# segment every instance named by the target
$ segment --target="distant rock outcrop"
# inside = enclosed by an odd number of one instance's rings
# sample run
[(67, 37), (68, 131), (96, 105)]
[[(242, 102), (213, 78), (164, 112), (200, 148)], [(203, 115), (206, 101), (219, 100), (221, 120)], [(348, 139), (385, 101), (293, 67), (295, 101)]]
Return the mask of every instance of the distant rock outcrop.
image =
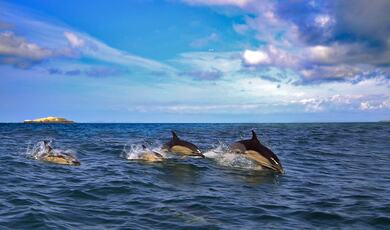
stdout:
[(54, 117), (48, 117), (44, 118), (40, 118), (33, 120), (25, 120), (24, 123), (56, 123), (65, 124), (74, 123), (74, 121), (68, 120), (64, 118)]

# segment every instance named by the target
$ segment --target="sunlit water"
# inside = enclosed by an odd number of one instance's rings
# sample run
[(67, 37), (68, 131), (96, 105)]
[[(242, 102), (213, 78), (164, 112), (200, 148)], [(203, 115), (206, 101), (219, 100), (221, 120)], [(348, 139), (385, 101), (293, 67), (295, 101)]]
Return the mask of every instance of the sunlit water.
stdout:
[[(0, 229), (70, 229), (181, 229), (196, 228), (219, 229), (295, 229), (332, 228), (367, 229), (371, 228), (388, 229), (390, 225), (390, 123), (357, 123), (353, 124), (78, 124), (64, 125), (0, 124)], [(260, 139), (278, 155), (287, 173), (281, 176), (265, 172), (245, 158), (226, 153), (226, 145), (243, 137), (248, 138), (252, 128), (259, 133)], [(165, 162), (149, 163), (137, 160), (142, 152), (142, 144), (155, 151), (159, 151), (163, 143), (170, 138), (170, 130), (178, 131), (179, 136), (196, 144), (205, 152), (206, 159), (183, 158), (164, 153)], [(55, 151), (64, 152), (74, 155), (81, 161), (81, 166), (64, 166), (47, 163), (37, 160), (42, 148), (39, 143), (43, 140), (51, 140)]]

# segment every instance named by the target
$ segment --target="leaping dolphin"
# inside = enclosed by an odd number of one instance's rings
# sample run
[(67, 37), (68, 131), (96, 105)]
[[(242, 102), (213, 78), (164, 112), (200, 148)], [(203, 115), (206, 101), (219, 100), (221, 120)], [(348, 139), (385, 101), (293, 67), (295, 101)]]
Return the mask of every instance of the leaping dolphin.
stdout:
[(170, 141), (163, 146), (162, 150), (187, 156), (199, 156), (203, 158), (205, 158), (205, 157), (201, 152), (197, 146), (189, 142), (180, 139), (174, 131), (172, 131), (172, 137)]
[(142, 145), (143, 150), (142, 154), (141, 154), (139, 159), (144, 161), (153, 162), (159, 162), (164, 160), (164, 158), (160, 153), (150, 150), (144, 145)]
[(80, 161), (78, 159), (71, 155), (64, 153), (54, 153), (53, 150), (48, 141), (43, 141), (44, 146), (45, 150), (45, 153), (40, 156), (39, 159), (43, 161), (53, 163), (65, 165), (69, 165), (78, 166), (80, 165)]
[(238, 141), (230, 145), (230, 149), (233, 153), (242, 154), (246, 157), (254, 161), (263, 167), (275, 171), (279, 173), (285, 173), (279, 159), (270, 149), (261, 144), (255, 132), (252, 129), (252, 138), (250, 139)]

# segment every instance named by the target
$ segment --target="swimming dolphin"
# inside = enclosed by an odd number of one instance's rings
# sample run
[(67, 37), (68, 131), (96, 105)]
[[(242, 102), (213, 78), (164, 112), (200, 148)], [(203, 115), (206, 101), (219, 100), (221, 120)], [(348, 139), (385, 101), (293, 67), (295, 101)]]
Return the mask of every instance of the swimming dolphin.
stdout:
[(163, 161), (164, 159), (164, 158), (160, 153), (153, 151), (149, 150), (145, 145), (142, 145), (143, 149), (143, 152), (141, 154), (139, 159), (142, 160), (150, 162), (156, 162)]
[(54, 153), (53, 150), (48, 141), (43, 141), (45, 150), (45, 153), (40, 156), (39, 159), (43, 161), (53, 163), (65, 165), (79, 166), (80, 165), (80, 161), (78, 159), (71, 155), (64, 153)]
[(280, 173), (284, 173), (283, 168), (277, 156), (268, 148), (261, 144), (255, 132), (252, 129), (252, 138), (250, 139), (238, 141), (229, 146), (230, 149), (233, 153), (242, 154), (246, 157), (254, 161), (263, 167)]
[(174, 131), (172, 131), (172, 138), (168, 143), (164, 144), (163, 148), (161, 149), (164, 151), (181, 154), (187, 156), (199, 156), (203, 158), (205, 158), (205, 157), (201, 152), (198, 147), (191, 143), (180, 139)]

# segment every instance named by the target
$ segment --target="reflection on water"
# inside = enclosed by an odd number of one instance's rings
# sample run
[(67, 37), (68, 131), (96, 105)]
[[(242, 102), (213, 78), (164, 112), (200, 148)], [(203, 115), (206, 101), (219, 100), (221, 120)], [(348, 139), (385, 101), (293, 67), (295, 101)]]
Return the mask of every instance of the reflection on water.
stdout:
[(160, 168), (160, 173), (158, 176), (158, 178), (170, 184), (179, 186), (183, 184), (196, 184), (196, 183), (200, 176), (201, 172), (201, 168), (188, 162), (182, 162), (178, 159), (176, 159), (169, 162), (165, 162), (163, 166), (163, 167)]
[(231, 171), (227, 174), (233, 179), (238, 181), (236, 182), (243, 182), (251, 186), (255, 186), (263, 184), (278, 184), (279, 182), (279, 178), (282, 176), (272, 172), (266, 171), (252, 170), (254, 171), (240, 169), (242, 170), (237, 170)]

